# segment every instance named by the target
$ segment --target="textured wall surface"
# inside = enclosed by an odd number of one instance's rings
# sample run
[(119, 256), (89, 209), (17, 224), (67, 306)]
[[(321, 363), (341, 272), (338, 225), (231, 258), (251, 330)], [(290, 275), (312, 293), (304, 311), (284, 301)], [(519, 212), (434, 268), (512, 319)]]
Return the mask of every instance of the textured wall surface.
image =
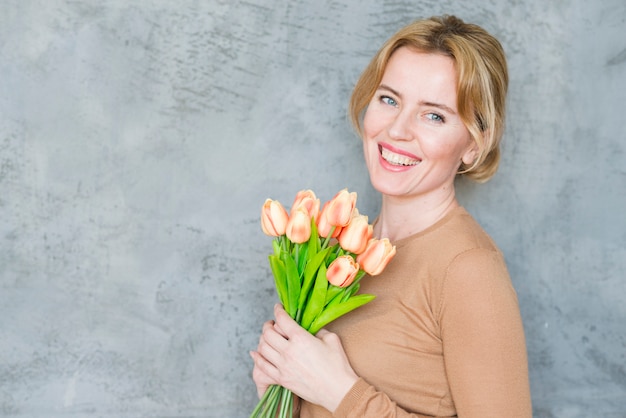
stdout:
[(626, 417), (626, 130), (623, 123), (626, 98), (626, 3), (622, 0), (499, 1), (249, 0), (169, 1), (163, 0), (111, 1), (2, 0), (0, 14), (0, 417), (244, 417), (256, 403), (248, 351), (255, 347), (262, 322), (269, 318), (276, 297), (266, 261), (271, 241), (259, 230), (259, 209), (267, 196), (289, 203), (297, 190), (311, 187), (324, 200), (344, 186), (358, 192), (361, 211), (374, 217), (378, 206), (362, 161), (360, 144), (345, 118), (349, 93), (362, 68), (387, 36), (414, 18), (449, 12), (484, 26), (500, 38), (508, 54), (511, 74), (508, 121), (501, 172), (487, 185), (459, 184), (460, 201), (478, 218), (504, 250), (519, 297), (527, 335), (535, 417)]

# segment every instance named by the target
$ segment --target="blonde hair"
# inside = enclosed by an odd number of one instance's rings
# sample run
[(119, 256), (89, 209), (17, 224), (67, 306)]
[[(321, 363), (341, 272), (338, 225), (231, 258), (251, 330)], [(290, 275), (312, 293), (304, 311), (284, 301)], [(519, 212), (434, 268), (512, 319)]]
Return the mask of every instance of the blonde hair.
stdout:
[(351, 120), (358, 133), (362, 136), (362, 116), (380, 83), (387, 64), (393, 53), (401, 47), (406, 46), (421, 52), (445, 54), (453, 59), (458, 73), (457, 106), (460, 117), (467, 128), (478, 149), (477, 157), (473, 163), (468, 165), (462, 164), (458, 172), (478, 182), (484, 182), (490, 179), (497, 170), (500, 158), (500, 142), (504, 129), (506, 96), (508, 85), (508, 72), (505, 54), (499, 41), (478, 25), (466, 23), (454, 16), (447, 15), (416, 21), (402, 28), (385, 43), (362, 73), (354, 88), (350, 101), (349, 110)]

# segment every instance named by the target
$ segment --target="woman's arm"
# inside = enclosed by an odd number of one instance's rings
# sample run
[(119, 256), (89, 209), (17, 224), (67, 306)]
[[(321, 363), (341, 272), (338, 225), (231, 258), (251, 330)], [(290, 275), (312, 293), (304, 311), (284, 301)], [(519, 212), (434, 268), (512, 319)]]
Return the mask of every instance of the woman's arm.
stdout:
[(446, 278), (440, 313), (440, 319), (446, 371), (456, 409), (460, 418), (512, 417), (523, 418), (532, 416), (526, 348), (523, 327), (516, 294), (511, 282), (501, 254), (493, 250), (477, 249), (461, 254), (450, 266)]

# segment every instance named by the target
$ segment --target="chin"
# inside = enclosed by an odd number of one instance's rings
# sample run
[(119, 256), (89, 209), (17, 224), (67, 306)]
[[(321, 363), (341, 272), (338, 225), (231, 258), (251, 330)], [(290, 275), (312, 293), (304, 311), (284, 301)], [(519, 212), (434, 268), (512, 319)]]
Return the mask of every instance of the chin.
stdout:
[(371, 185), (375, 190), (384, 195), (393, 196), (399, 196), (406, 195), (406, 190), (399, 188), (397, 184), (391, 184), (387, 181), (383, 181), (377, 180), (370, 178)]

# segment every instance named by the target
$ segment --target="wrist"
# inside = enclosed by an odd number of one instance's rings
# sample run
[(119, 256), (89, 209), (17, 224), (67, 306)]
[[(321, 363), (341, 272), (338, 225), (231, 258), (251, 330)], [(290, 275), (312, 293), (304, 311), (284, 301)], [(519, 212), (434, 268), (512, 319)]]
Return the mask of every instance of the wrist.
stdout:
[(359, 378), (351, 369), (349, 372), (333, 382), (329, 387), (328, 396), (326, 398), (327, 404), (323, 405), (328, 411), (333, 412), (337, 409), (343, 400), (350, 391)]

